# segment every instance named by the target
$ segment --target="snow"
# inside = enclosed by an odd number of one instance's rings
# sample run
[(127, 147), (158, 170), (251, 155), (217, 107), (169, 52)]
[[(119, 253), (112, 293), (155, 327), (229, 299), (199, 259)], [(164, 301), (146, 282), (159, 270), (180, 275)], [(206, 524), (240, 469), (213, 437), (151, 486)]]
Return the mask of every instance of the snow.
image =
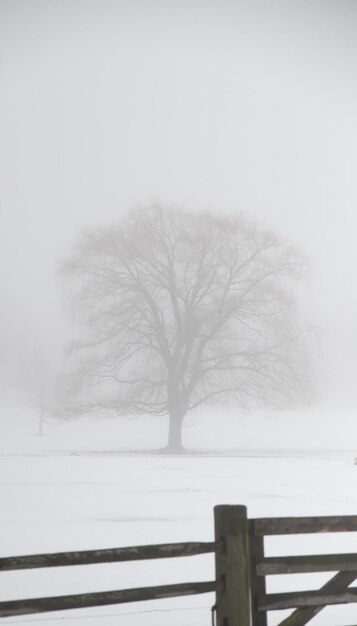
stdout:
[[(247, 445), (226, 451), (170, 456), (164, 454), (119, 450), (113, 437), (104, 436), (93, 441), (93, 433), (98, 425), (92, 428), (91, 438), (79, 437), (80, 426), (68, 426), (63, 429), (49, 428), (46, 437), (3, 437), (0, 448), (1, 544), (0, 556), (105, 548), (145, 544), (187, 541), (211, 541), (213, 537), (213, 507), (218, 504), (246, 504), (250, 517), (268, 516), (331, 515), (357, 514), (357, 468), (354, 464), (355, 451), (342, 446), (332, 451), (332, 440), (324, 440), (331, 448), (319, 449), (313, 437), (310, 449), (277, 448), (277, 441), (262, 439), (260, 450)], [(0, 600), (68, 594), (191, 581), (214, 580), (214, 564), (212, 555), (153, 561), (1, 573)], [(211, 622), (212, 593), (201, 596), (18, 617), (2, 619), (1, 624), (34, 624), (50, 626), (61, 621), (70, 626), (114, 626), (122, 623), (129, 626), (208, 626)], [(269, 538), (266, 543), (268, 555), (334, 552), (357, 552), (357, 533)], [(268, 590), (278, 591), (317, 588), (333, 574), (273, 576), (268, 581)], [(356, 623), (357, 606), (325, 608), (311, 623), (320, 626)], [(271, 614), (270, 624), (276, 624), (287, 612)], [(193, 428), (190, 432), (191, 443), (196, 435)], [(227, 435), (226, 446), (234, 440)], [(250, 439), (245, 431), (246, 444)]]

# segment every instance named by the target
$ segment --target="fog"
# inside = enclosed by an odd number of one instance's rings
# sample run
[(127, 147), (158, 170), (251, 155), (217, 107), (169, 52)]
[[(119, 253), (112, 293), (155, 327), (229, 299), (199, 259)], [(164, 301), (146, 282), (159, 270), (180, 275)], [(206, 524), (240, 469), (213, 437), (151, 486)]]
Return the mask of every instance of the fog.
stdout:
[(0, 262), (2, 333), (6, 354), (14, 344), (17, 353), (28, 340), (56, 346), (68, 334), (57, 270), (83, 228), (104, 226), (121, 218), (130, 207), (147, 205), (154, 200), (193, 211), (238, 212), (297, 244), (309, 260), (311, 271), (301, 294), (301, 313), (319, 330), (318, 361), (319, 406), (327, 408), (355, 410), (357, 402), (354, 368), (356, 348), (354, 269), (357, 265), (355, 238), (357, 195), (355, 182), (357, 131), (355, 120), (357, 85), (355, 80), (357, 9), (353, 1), (328, 2), (190, 2), (82, 0), (0, 0), (1, 81), (1, 201)]
[[(154, 543), (213, 540), (213, 506), (225, 503), (248, 505), (249, 517), (357, 514), (355, 451), (357, 434), (355, 364), (357, 349), (356, 311), (357, 141), (357, 3), (350, 0), (49, 0), (0, 0), (0, 431), (1, 557)], [(167, 417), (142, 416), (137, 419), (47, 419), (46, 393), (54, 393), (65, 346), (74, 335), (58, 268), (73, 255), (83, 229), (98, 231), (122, 219), (131, 208), (153, 205), (183, 209), (191, 217), (202, 210), (217, 215), (240, 215), (297, 247), (309, 266), (305, 282), (298, 287), (301, 324), (313, 329), (312, 358), (315, 365), (316, 401), (311, 407), (274, 412), (263, 408), (249, 413), (233, 406), (206, 409), (203, 405), (184, 422), (182, 455), (155, 450), (167, 444)], [(21, 572), (2, 572), (0, 604), (11, 599), (77, 593), (173, 582), (210, 578), (214, 563), (209, 555), (187, 569), (187, 559), (166, 560), (166, 570), (159, 560), (139, 568), (131, 564)], [(63, 618), (70, 624), (117, 624), (120, 616), (128, 626), (171, 624), (203, 626), (210, 622), (213, 594), (196, 597), (69, 612), (26, 619), (27, 615), (3, 623), (49, 624)], [(304, 546), (294, 538), (268, 544), (268, 553), (331, 552), (331, 548), (308, 535)], [(356, 621), (354, 606), (329, 608), (313, 622), (325, 626)], [(333, 552), (354, 550), (350, 536), (333, 536)], [(285, 579), (269, 582), (269, 593), (298, 583)], [(307, 580), (308, 588), (318, 588), (326, 579), (316, 573)], [(124, 306), (125, 322), (134, 313)], [(299, 577), (300, 588), (306, 588), (306, 579)]]

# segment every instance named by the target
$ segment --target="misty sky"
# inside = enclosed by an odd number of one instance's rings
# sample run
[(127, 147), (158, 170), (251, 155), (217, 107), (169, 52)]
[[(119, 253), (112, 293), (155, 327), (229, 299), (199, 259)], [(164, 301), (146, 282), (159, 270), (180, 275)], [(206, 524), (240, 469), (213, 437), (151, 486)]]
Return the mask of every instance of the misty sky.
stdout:
[(357, 408), (356, 364), (357, 342), (356, 313), (357, 223), (357, 3), (352, 0), (239, 1), (133, 0), (0, 0), (1, 127), (0, 286), (4, 325), (21, 333), (25, 327), (48, 339), (60, 331), (60, 285), (54, 276), (60, 260), (68, 253), (81, 228), (109, 223), (121, 217), (129, 207), (155, 200), (196, 210), (239, 211), (299, 244), (310, 259), (312, 270), (302, 303), (309, 317), (320, 326), (329, 401)]

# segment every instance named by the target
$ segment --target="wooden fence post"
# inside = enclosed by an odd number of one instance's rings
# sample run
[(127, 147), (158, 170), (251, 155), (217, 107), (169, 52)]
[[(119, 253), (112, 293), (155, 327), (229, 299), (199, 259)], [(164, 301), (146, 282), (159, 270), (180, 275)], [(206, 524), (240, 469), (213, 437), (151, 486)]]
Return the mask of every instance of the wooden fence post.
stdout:
[(245, 506), (224, 505), (215, 507), (214, 511), (215, 519), (215, 541), (221, 543), (216, 552), (216, 579), (217, 583), (216, 602), (217, 626), (251, 626), (250, 560), (249, 551), (249, 539), (247, 515), (247, 510)]

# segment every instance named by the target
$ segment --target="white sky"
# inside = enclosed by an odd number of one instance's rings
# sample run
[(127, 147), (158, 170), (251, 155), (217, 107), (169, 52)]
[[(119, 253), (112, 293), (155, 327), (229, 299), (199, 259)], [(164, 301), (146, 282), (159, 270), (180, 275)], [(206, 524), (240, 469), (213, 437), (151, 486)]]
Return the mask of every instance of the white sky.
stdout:
[(306, 299), (312, 317), (323, 329), (328, 395), (329, 401), (357, 407), (357, 391), (354, 372), (357, 347), (356, 307), (357, 227), (357, 4), (352, 0), (233, 1), (225, 0), (0, 0), (1, 128), (0, 295), (17, 328), (33, 326), (46, 336), (56, 331), (59, 314), (58, 284), (54, 282), (55, 269), (82, 227), (104, 224), (119, 218), (130, 206), (156, 199), (190, 208), (241, 211), (298, 243), (308, 255), (313, 269)]

